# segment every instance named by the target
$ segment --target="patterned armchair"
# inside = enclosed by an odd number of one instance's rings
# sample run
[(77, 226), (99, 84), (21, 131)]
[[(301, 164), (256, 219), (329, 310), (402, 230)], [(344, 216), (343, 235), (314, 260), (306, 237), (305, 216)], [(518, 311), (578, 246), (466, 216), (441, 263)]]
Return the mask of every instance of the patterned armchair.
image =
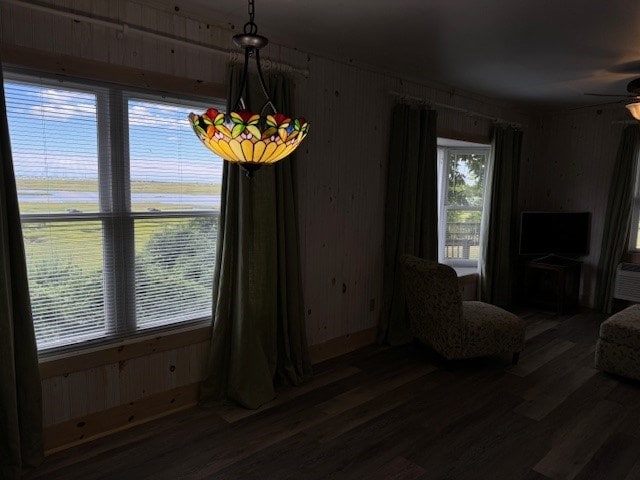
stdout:
[(477, 301), (462, 301), (456, 271), (449, 266), (407, 255), (400, 258), (403, 282), (409, 312), (410, 326), (413, 335), (420, 341), (427, 344), (448, 360), (469, 358), (508, 353), (513, 354), (513, 364), (517, 363), (520, 351), (524, 348), (524, 322), (513, 314), (493, 305)]

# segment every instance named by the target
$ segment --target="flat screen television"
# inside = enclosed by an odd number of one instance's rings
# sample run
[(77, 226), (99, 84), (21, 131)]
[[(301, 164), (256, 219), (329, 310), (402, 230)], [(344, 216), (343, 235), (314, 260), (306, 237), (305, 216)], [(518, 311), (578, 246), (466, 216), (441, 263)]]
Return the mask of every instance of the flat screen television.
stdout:
[(553, 254), (561, 256), (576, 257), (587, 255), (589, 251), (590, 225), (590, 212), (584, 212), (570, 213), (566, 212), (522, 212), (520, 236), (520, 255), (546, 255)]

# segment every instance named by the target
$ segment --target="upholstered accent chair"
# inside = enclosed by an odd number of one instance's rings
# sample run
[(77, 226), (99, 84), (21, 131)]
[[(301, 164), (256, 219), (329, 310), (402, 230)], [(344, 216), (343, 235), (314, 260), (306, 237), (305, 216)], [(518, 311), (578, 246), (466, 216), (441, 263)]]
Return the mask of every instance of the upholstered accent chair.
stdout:
[(595, 364), (599, 370), (634, 379), (640, 380), (640, 305), (633, 305), (613, 315), (603, 322), (600, 327), (599, 338), (596, 345)]
[(404, 254), (400, 260), (401, 264), (404, 289), (408, 306), (411, 332), (416, 339), (430, 346), (439, 354), (448, 360), (464, 359), (485, 356), (504, 354), (512, 354), (512, 362), (516, 364), (524, 345), (525, 326), (523, 321), (515, 315), (500, 308), (480, 301), (462, 301), (456, 271), (450, 266)]

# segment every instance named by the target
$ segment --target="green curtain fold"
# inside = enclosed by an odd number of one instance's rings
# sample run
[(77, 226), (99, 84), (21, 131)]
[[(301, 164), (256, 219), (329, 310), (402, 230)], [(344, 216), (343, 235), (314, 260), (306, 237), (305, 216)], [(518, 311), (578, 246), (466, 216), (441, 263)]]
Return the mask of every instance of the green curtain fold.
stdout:
[(610, 313), (612, 308), (613, 292), (617, 265), (621, 261), (626, 243), (629, 237), (634, 184), (636, 179), (637, 161), (640, 145), (640, 126), (635, 124), (626, 126), (622, 133), (618, 149), (609, 191), (606, 214), (596, 281), (595, 298), (594, 305), (596, 310)]
[(513, 303), (514, 266), (518, 253), (517, 249), (518, 241), (518, 194), (522, 137), (522, 132), (516, 128), (503, 126), (496, 126), (493, 133), (492, 148), (492, 156), (489, 167), (488, 181), (485, 188), (488, 193), (485, 197), (485, 216), (483, 224), (481, 255), (480, 263), (481, 299), (488, 303), (505, 306)]
[[(27, 271), (15, 179), (13, 168), (4, 96), (4, 91), (0, 88), (0, 160), (2, 164), (0, 189), (0, 239), (2, 275), (0, 279), (0, 478), (4, 480), (19, 479), (23, 469), (37, 466), (43, 460), (42, 426), (42, 398), (36, 345), (27, 279)], [(3, 77), (0, 73), (0, 85)]]
[[(214, 319), (210, 350), (206, 367), (206, 378), (201, 386), (201, 400), (229, 398), (248, 408), (257, 408), (275, 397), (274, 383), (299, 384), (311, 374), (305, 329), (298, 234), (292, 158), (287, 158), (272, 166), (263, 167), (248, 179), (237, 165), (224, 162), (221, 209), (219, 224), (217, 256), (214, 279)], [(265, 78), (274, 103), (280, 112), (292, 113), (292, 95), (290, 83), (281, 75), (270, 75)], [(251, 77), (249, 91), (244, 100), (251, 111), (259, 111), (262, 105), (262, 97), (256, 78)], [(241, 68), (230, 66), (228, 101), (236, 98), (240, 86)]]
[(378, 330), (379, 343), (401, 344), (410, 341), (412, 337), (409, 328), (405, 298), (402, 283), (399, 259), (403, 254), (411, 254), (428, 260), (437, 260), (438, 225), (437, 178), (437, 134), (436, 129), (437, 111), (400, 104), (393, 107), (387, 176), (387, 185), (385, 211), (383, 292), (381, 314)]

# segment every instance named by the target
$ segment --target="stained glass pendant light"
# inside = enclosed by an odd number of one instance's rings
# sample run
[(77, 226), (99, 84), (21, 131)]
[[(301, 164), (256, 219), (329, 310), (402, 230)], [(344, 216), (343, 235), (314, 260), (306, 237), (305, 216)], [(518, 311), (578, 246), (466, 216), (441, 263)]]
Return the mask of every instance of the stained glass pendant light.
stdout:
[[(274, 163), (288, 156), (297, 148), (308, 133), (309, 125), (303, 118), (295, 119), (277, 111), (268, 93), (261, 69), (259, 53), (260, 49), (268, 44), (268, 38), (257, 34), (258, 29), (254, 21), (254, 0), (248, 0), (249, 21), (244, 25), (244, 33), (233, 36), (234, 42), (244, 50), (244, 65), (240, 89), (236, 101), (230, 105), (234, 109), (226, 114), (212, 108), (199, 115), (193, 113), (189, 115), (190, 122), (197, 136), (207, 148), (227, 161), (239, 164), (249, 176), (262, 165)], [(249, 111), (246, 106), (244, 98), (248, 91), (248, 73), (249, 59), (255, 57), (258, 78), (265, 101), (258, 113)]]

